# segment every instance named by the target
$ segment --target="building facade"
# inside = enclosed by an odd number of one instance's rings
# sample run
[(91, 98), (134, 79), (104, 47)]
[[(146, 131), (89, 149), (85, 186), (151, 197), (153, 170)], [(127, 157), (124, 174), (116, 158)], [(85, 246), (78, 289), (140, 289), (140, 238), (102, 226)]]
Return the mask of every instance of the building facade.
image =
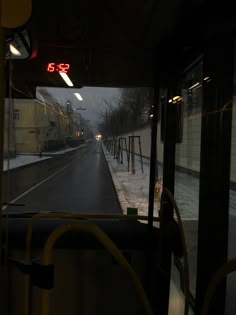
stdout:
[(66, 138), (70, 136), (71, 117), (63, 108), (58, 105), (49, 105), (34, 99), (14, 99), (14, 110), (15, 132), (15, 143), (16, 153), (39, 153), (43, 151), (56, 149), (64, 146), (66, 142)]

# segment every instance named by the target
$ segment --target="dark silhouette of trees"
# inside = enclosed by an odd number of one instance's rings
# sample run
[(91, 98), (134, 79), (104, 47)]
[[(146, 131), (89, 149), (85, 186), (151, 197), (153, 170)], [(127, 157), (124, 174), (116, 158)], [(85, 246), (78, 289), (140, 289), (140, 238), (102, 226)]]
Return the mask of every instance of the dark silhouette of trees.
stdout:
[(150, 123), (152, 110), (153, 98), (153, 90), (150, 88), (126, 88), (121, 90), (121, 97), (110, 102), (106, 100), (102, 101), (107, 105), (105, 111), (100, 114), (100, 119), (101, 121), (98, 127), (101, 133), (106, 137), (112, 137), (120, 135), (141, 128)]

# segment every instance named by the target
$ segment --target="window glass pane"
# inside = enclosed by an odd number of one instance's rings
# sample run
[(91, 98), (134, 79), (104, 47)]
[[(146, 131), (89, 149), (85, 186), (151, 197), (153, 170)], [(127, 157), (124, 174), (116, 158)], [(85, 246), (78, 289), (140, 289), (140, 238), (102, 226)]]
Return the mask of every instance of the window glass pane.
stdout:
[[(233, 97), (232, 120), (232, 124), (231, 147), (231, 161), (230, 184), (230, 188), (229, 223), (228, 246), (228, 259), (236, 259), (236, 246), (235, 248), (236, 237), (235, 230), (236, 232), (236, 71), (236, 67), (234, 70), (234, 93)], [(234, 293), (236, 288), (236, 272), (230, 274), (227, 278), (227, 289), (226, 310), (226, 314), (234, 314), (236, 311), (236, 304), (235, 297)]]
[(176, 159), (175, 182), (175, 197), (180, 210), (185, 232), (187, 247), (189, 261), (190, 275), (190, 286), (191, 294), (195, 297), (196, 283), (197, 261), (197, 246), (198, 224), (199, 190), (200, 155), (201, 131), (201, 118), (202, 96), (202, 63), (200, 62), (185, 73), (182, 84), (183, 89), (182, 90), (183, 122), (182, 142), (176, 144)]
[(9, 167), (6, 178), (9, 182), (9, 186), (7, 199), (12, 205), (6, 209), (12, 213), (19, 212), (62, 211), (80, 213), (126, 213), (128, 208), (135, 208), (141, 214), (147, 214), (148, 204), (151, 128), (153, 105), (153, 90), (149, 88), (113, 88), (85, 87), (76, 89), (37, 87), (35, 98), (29, 98), (22, 90), (22, 97), (6, 98), (5, 129), (5, 157), (4, 164), (7, 171)]

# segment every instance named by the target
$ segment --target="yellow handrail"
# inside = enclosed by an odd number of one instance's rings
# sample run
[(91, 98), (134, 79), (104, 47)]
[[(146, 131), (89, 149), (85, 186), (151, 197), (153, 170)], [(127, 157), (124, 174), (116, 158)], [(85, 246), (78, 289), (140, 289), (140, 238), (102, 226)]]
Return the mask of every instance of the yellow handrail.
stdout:
[[(99, 227), (92, 223), (86, 222), (73, 222), (69, 223), (65, 223), (57, 227), (50, 235), (45, 245), (42, 256), (42, 264), (45, 266), (52, 264), (53, 259), (52, 252), (55, 242), (65, 233), (69, 231), (83, 231), (87, 232), (95, 237), (116, 260), (128, 275), (141, 302), (145, 313), (149, 315), (153, 314), (151, 306), (147, 297), (140, 281), (136, 273), (131, 267), (121, 252), (115, 244), (111, 240)], [(41, 315), (50, 315), (50, 290), (42, 289), (42, 304)]]
[[(148, 220), (147, 216), (132, 215), (112, 214), (84, 214), (58, 213), (38, 213), (32, 216), (32, 220), (28, 223), (27, 230), (25, 248), (25, 259), (28, 263), (31, 258), (31, 243), (33, 227), (33, 221), (43, 218), (49, 218), (54, 219), (52, 218), (71, 219), (103, 219), (132, 220)], [(30, 315), (30, 275), (24, 275), (24, 315)], [(153, 221), (159, 221), (159, 217), (155, 217)]]
[[(148, 220), (148, 216), (133, 215), (107, 214), (80, 214), (62, 213), (58, 213), (54, 212), (56, 213), (39, 213), (32, 216), (32, 220), (31, 221), (28, 225), (27, 227), (27, 231), (25, 249), (26, 249), (25, 254), (25, 258), (27, 261), (30, 260), (30, 250), (32, 234), (33, 226), (32, 228), (33, 222), (33, 220), (37, 219), (46, 218), (57, 218), (64, 219), (62, 218), (75, 219), (107, 219), (128, 220)], [(157, 222), (159, 222), (159, 218), (154, 216), (153, 220)]]

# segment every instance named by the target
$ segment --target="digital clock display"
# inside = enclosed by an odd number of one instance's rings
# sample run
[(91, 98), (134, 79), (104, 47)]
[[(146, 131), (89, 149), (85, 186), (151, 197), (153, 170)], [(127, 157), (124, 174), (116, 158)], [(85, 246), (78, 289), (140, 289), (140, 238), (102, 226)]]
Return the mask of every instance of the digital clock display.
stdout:
[(60, 72), (67, 73), (70, 68), (70, 64), (66, 63), (57, 63), (51, 62), (47, 64), (46, 70), (49, 72)]

